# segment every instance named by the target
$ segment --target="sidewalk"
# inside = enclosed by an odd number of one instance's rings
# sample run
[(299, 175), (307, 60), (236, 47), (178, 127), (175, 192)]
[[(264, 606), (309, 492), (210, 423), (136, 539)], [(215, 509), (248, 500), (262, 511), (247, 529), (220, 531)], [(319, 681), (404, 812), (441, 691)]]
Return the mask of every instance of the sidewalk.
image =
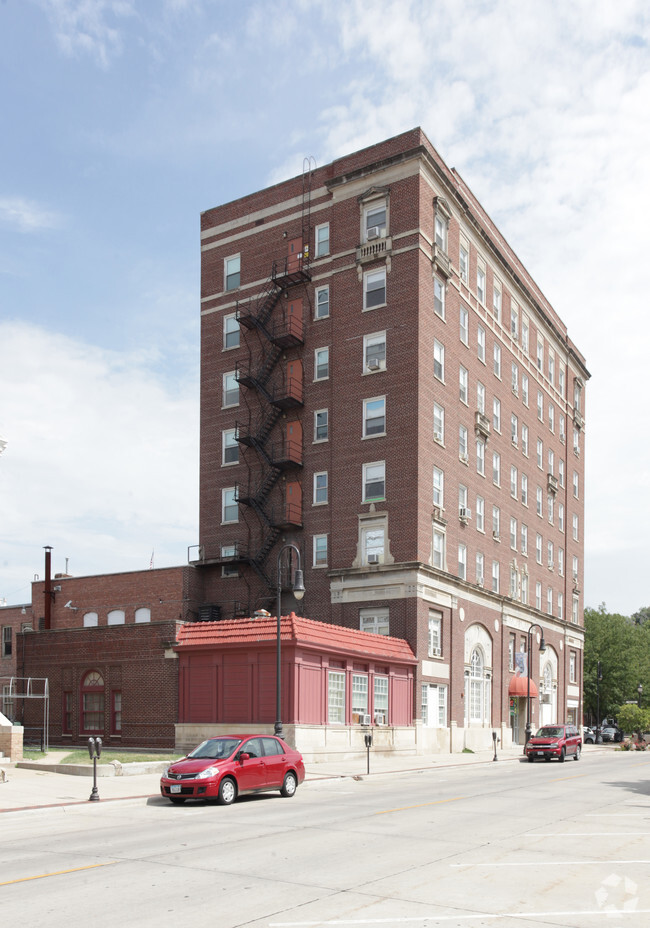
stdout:
[[(92, 767), (88, 776), (73, 775), (51, 771), (60, 756), (60, 752), (50, 752), (43, 761), (35, 762), (30, 769), (10, 766), (5, 767), (7, 782), (0, 781), (0, 814), (44, 808), (88, 803), (93, 786)], [(370, 777), (479, 764), (490, 765), (494, 763), (492, 751), (471, 753), (399, 756), (395, 757), (375, 755), (370, 751)], [(159, 797), (160, 771), (124, 776), (97, 777), (97, 786), (101, 802), (124, 800), (143, 802), (152, 797)], [(350, 777), (364, 780), (367, 776), (367, 759), (365, 755), (333, 762), (306, 765), (306, 779), (302, 789), (311, 782)], [(497, 751), (497, 762), (518, 762), (523, 760), (522, 746)], [(589, 753), (601, 753), (607, 746), (588, 746)]]

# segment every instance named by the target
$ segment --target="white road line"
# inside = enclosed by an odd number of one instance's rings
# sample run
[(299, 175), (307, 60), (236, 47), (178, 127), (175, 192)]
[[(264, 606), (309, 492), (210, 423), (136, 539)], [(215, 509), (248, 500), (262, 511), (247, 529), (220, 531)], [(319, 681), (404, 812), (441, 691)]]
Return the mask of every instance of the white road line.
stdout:
[(466, 864), (458, 863), (449, 865), (453, 868), (460, 868), (481, 867), (485, 868), (494, 867), (529, 867), (552, 866), (580, 866), (591, 865), (611, 867), (613, 865), (628, 865), (635, 864), (646, 865), (650, 864), (650, 860), (605, 860), (601, 861), (587, 860), (566, 860), (562, 861), (532, 861), (528, 862), (514, 861), (488, 863)]
[(565, 832), (561, 833), (527, 833), (525, 837), (565, 837), (569, 836), (580, 837), (601, 837), (620, 836), (633, 837), (650, 835), (650, 832), (602, 832), (598, 833), (584, 832), (578, 832), (572, 833)]
[(606, 909), (608, 910), (584, 910), (540, 912), (484, 913), (465, 915), (458, 914), (444, 915), (433, 914), (420, 916), (405, 917), (351, 919), (328, 919), (313, 921), (269, 922), (269, 928), (324, 928), (324, 926), (334, 926), (340, 928), (347, 926), (402, 925), (454, 921), (458, 922), (465, 921), (491, 919), (532, 919), (536, 918), (549, 919), (559, 917), (566, 917), (577, 918), (587, 916), (599, 916), (611, 919), (614, 916), (638, 916), (642, 914), (650, 914), (650, 909), (622, 910)]

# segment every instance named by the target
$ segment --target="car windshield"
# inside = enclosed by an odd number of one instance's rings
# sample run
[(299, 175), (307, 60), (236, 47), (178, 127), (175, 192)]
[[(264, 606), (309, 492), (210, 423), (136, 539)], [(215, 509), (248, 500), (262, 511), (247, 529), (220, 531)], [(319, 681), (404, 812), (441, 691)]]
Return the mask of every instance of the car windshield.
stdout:
[(241, 742), (241, 739), (229, 738), (224, 737), (205, 741), (187, 755), (191, 759), (224, 759), (230, 756), (236, 749)]
[(537, 733), (537, 737), (553, 738), (554, 737), (561, 737), (563, 733), (563, 729), (558, 727), (547, 726), (539, 729)]

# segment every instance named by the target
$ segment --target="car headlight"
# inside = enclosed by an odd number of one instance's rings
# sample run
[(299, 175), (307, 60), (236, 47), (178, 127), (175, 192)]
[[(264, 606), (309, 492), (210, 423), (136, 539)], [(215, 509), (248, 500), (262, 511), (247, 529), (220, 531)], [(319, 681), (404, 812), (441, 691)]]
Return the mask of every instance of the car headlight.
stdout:
[(169, 774), (169, 767), (168, 767), (163, 770), (162, 775), (163, 778), (168, 778)]
[(219, 768), (211, 766), (196, 774), (195, 779), (203, 779), (212, 777), (219, 774)]
[(557, 749), (559, 746), (558, 742), (549, 744), (549, 748), (553, 749)]

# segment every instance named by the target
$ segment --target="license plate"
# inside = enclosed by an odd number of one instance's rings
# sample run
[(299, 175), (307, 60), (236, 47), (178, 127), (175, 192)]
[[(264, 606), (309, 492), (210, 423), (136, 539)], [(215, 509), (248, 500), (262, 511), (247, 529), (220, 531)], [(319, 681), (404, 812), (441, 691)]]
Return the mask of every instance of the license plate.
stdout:
[(170, 785), (169, 789), (171, 794), (172, 793), (180, 793), (181, 791), (181, 785), (176, 784), (178, 785)]
[[(544, 753), (544, 751), (538, 751), (537, 754), (539, 755), (543, 755)], [(172, 788), (173, 790), (173, 787)]]

